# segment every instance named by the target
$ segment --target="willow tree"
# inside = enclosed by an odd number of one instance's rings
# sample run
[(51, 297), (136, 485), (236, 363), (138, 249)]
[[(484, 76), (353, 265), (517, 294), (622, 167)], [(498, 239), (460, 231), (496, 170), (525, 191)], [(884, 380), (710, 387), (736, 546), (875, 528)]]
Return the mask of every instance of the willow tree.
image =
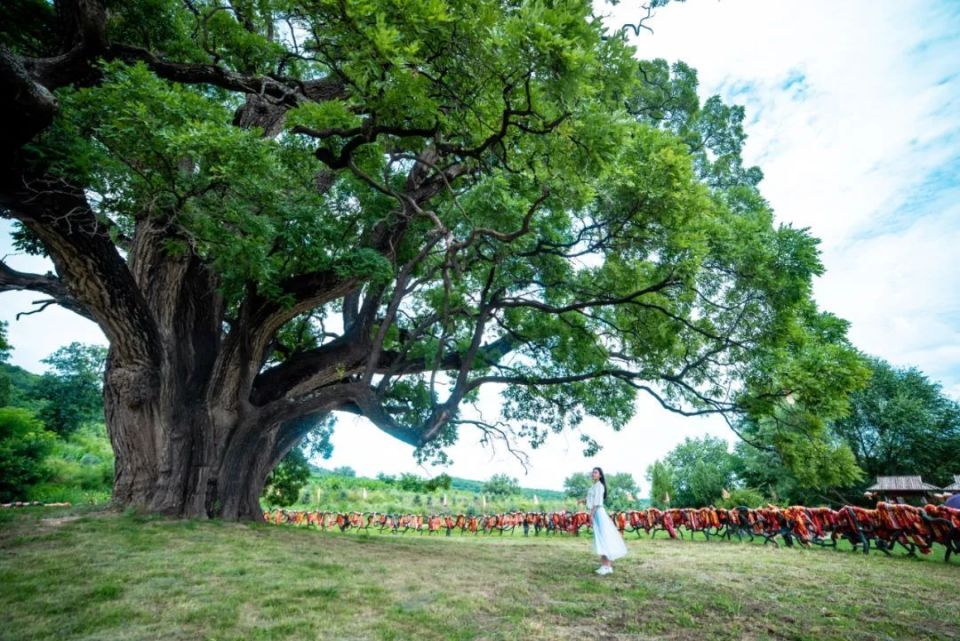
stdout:
[[(360, 414), (425, 457), (439, 457), (462, 428), (538, 445), (551, 430), (576, 429), (586, 415), (620, 428), (630, 420), (637, 394), (650, 394), (669, 410), (690, 414), (770, 414), (790, 394), (802, 419), (782, 424), (816, 438), (820, 418), (842, 411), (842, 395), (857, 379), (843, 323), (815, 310), (810, 279), (821, 271), (815, 240), (804, 231), (776, 225), (756, 188), (759, 172), (740, 164), (742, 112), (713, 100), (698, 104), (695, 74), (685, 66), (638, 62), (623, 33), (606, 30), (587, 0), (311, 0), (102, 2), (98, 0), (26, 1), (5, 7), (0, 65), (3, 126), (0, 207), (17, 222), (16, 240), (23, 249), (51, 257), (56, 274), (25, 274), (3, 265), (0, 288), (33, 290), (97, 323), (111, 342), (104, 387), (106, 421), (116, 455), (115, 502), (171, 514), (257, 519), (263, 480), (280, 459), (335, 410)], [(469, 410), (485, 384), (499, 388), (503, 408), (496, 420)]]

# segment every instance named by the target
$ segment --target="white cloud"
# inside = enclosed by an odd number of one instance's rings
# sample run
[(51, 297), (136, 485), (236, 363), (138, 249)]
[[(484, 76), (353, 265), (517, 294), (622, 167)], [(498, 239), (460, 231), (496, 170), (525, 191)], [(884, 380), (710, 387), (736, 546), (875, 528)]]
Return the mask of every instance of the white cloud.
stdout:
[[(860, 348), (901, 365), (916, 365), (960, 398), (960, 270), (955, 248), (960, 246), (960, 181), (957, 177), (960, 127), (960, 4), (945, 2), (814, 1), (791, 3), (762, 0), (700, 1), (666, 6), (651, 23), (656, 32), (639, 37), (641, 57), (686, 61), (698, 70), (703, 98), (716, 93), (747, 108), (746, 162), (760, 165), (766, 177), (760, 187), (782, 221), (809, 228), (822, 242), (827, 273), (816, 282), (816, 296), (822, 307), (851, 321), (851, 337)], [(590, 429), (605, 447), (597, 459), (583, 459), (576, 435), (554, 436), (532, 456), (533, 467), (524, 485), (559, 488), (567, 475), (599, 463), (610, 471), (629, 471), (640, 481), (647, 466), (686, 437), (708, 433), (732, 437), (720, 419), (686, 419), (665, 412), (648, 399), (641, 400), (636, 418), (620, 434), (600, 425)], [(346, 415), (334, 434), (335, 456), (327, 465), (350, 465), (362, 473), (417, 471), (408, 447), (382, 434), (365, 421)], [(39, 359), (70, 340), (101, 341), (91, 323), (51, 309), (11, 324), (14, 362), (35, 370)], [(521, 476), (520, 466), (502, 451), (494, 458), (477, 448), (476, 433), (466, 428), (451, 454), (456, 463), (448, 473), (480, 480), (497, 471)], [(9, 320), (37, 296), (3, 294), (0, 318)], [(609, 24), (636, 22), (638, 2), (621, 2)]]

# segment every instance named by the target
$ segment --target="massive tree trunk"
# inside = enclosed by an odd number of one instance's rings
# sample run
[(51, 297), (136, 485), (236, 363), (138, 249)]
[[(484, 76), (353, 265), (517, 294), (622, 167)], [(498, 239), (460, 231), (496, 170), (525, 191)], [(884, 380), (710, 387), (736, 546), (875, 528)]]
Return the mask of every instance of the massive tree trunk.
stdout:
[(262, 516), (259, 500), (266, 478), (282, 457), (276, 454), (278, 427), (260, 425), (249, 419), (218, 427), (210, 417), (217, 413), (203, 400), (181, 405), (182, 400), (194, 394), (187, 381), (161, 383), (162, 396), (142, 405), (130, 406), (123, 383), (117, 384), (118, 369), (112, 365), (108, 369), (105, 393), (107, 426), (116, 456), (113, 501), (117, 506), (133, 506), (153, 512), (185, 517), (219, 517), (231, 520), (260, 520)]
[[(237, 498), (246, 489), (228, 476), (242, 474), (238, 464), (245, 457), (252, 462), (257, 444), (238, 440), (236, 435), (252, 430), (241, 403), (222, 398), (210, 385), (219, 352), (223, 306), (215, 278), (195, 255), (171, 256), (163, 248), (173, 234), (162, 219), (147, 218), (140, 222), (126, 261), (137, 287), (144, 297), (144, 310), (157, 330), (154, 334), (156, 361), (146, 366), (127, 362), (116, 348), (111, 349), (106, 368), (104, 388), (105, 419), (116, 456), (114, 502), (168, 514), (191, 516), (220, 516), (229, 508), (234, 516), (255, 517), (259, 510), (255, 500)], [(233, 421), (217, 420), (218, 409), (229, 407)]]
[[(163, 249), (177, 230), (160, 219), (147, 218), (139, 223), (127, 260), (130, 270), (156, 328), (158, 362), (151, 368), (132, 367), (112, 348), (105, 373), (104, 397), (106, 422), (116, 456), (114, 502), (123, 506), (134, 506), (169, 515), (261, 520), (260, 498), (267, 476), (290, 449), (296, 445), (316, 422), (317, 413), (326, 411), (327, 403), (313, 404), (309, 417), (298, 416), (309, 410), (294, 408), (285, 413), (274, 412), (270, 404), (254, 405), (249, 397), (266, 348), (261, 339), (265, 328), (254, 324), (271, 305), (253, 293), (223, 341), (224, 305), (214, 273), (195, 255), (175, 256)], [(329, 407), (336, 406), (335, 395), (331, 395)]]

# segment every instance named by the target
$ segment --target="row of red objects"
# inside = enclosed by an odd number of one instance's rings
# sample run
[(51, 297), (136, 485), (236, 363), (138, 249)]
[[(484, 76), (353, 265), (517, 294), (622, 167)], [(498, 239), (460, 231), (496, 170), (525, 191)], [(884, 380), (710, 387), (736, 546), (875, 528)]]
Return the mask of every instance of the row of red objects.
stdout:
[[(843, 538), (866, 552), (871, 545), (884, 551), (892, 550), (898, 544), (911, 552), (929, 553), (933, 544), (938, 543), (947, 547), (948, 556), (953, 551), (960, 553), (960, 510), (934, 505), (918, 507), (880, 502), (874, 510), (851, 505), (835, 509), (824, 507), (813, 508), (804, 506), (724, 509), (715, 507), (634, 510), (614, 513), (613, 518), (621, 532), (650, 533), (664, 531), (672, 538), (683, 537), (683, 531), (703, 533), (707, 536), (763, 537), (767, 542), (781, 539), (791, 546), (795, 541), (802, 545), (834, 545)], [(486, 515), (349, 513), (278, 510), (264, 513), (265, 521), (276, 524), (311, 525), (323, 529), (374, 529), (396, 532), (446, 533), (513, 532), (519, 527), (526, 533), (535, 532), (579, 534), (580, 529), (590, 526), (590, 515), (585, 512), (517, 512)]]

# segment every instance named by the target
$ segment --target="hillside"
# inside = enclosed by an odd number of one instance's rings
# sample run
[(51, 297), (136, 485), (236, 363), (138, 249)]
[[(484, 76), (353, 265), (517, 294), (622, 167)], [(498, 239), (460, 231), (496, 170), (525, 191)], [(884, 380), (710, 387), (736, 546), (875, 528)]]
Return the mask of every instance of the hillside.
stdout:
[(0, 378), (5, 378), (9, 381), (11, 393), (10, 405), (22, 406), (24, 403), (24, 399), (41, 378), (41, 376), (32, 373), (20, 367), (6, 363), (0, 362)]

